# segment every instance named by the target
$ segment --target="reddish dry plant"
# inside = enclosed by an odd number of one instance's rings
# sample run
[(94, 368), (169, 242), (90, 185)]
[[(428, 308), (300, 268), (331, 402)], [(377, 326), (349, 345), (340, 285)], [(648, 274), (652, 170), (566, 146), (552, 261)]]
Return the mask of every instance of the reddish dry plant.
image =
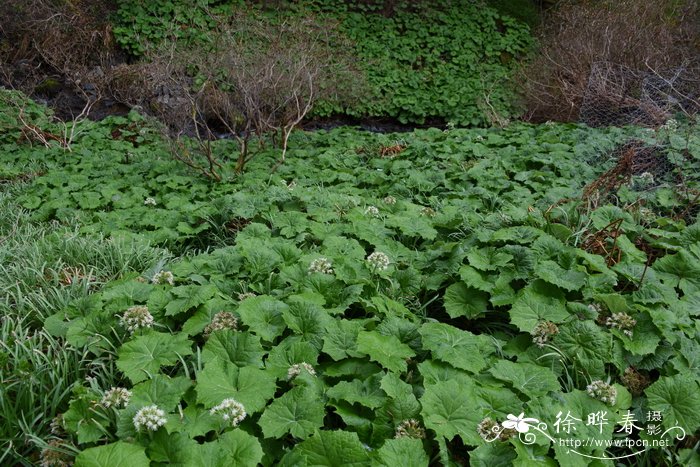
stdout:
[(402, 144), (396, 144), (394, 145), (386, 146), (382, 145), (379, 150), (380, 156), (384, 158), (393, 158), (397, 156), (406, 149), (407, 146)]
[(621, 261), (622, 251), (617, 244), (617, 239), (623, 234), (622, 227), (623, 219), (617, 219), (598, 231), (590, 233), (584, 238), (581, 248), (590, 253), (602, 256), (604, 257), (608, 266), (612, 266)]
[(675, 1), (621, 0), (603, 2), (587, 0), (579, 1), (567, 0), (560, 3), (543, 21), (539, 37), (542, 45), (538, 53), (522, 71), (523, 94), (527, 111), (526, 118), (532, 121), (577, 121), (596, 63), (610, 64), (612, 67), (602, 67), (598, 71), (602, 78), (601, 95), (591, 95), (594, 102), (598, 97), (607, 102), (619, 90), (609, 85), (616, 82), (611, 75), (616, 66), (635, 72), (647, 72), (651, 74), (687, 65), (689, 77), (697, 77), (698, 65), (697, 61), (700, 32), (697, 27), (698, 4), (692, 0)]

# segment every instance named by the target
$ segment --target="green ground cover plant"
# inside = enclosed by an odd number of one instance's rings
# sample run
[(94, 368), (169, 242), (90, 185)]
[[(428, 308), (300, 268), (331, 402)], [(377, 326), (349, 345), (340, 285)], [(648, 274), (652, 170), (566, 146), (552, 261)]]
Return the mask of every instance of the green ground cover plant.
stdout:
[[(615, 465), (608, 458), (630, 454), (626, 447), (583, 446), (575, 452), (540, 435), (534, 443), (498, 424), (520, 415), (548, 422), (541, 432), (556, 437), (554, 422), (560, 412), (585, 421), (589, 412), (605, 412), (612, 423), (580, 426), (571, 439), (611, 441), (623, 437), (621, 420), (630, 415), (641, 425), (649, 413), (662, 412), (661, 429), (684, 428), (686, 436), (664, 448), (646, 450), (635, 459), (653, 466), (695, 462), (700, 424), (699, 368), (700, 226), (695, 217), (678, 217), (689, 199), (661, 189), (648, 193), (644, 210), (610, 199), (590, 208), (581, 201), (582, 190), (613, 163), (589, 164), (634, 137), (652, 143), (668, 136), (637, 128), (594, 129), (572, 124), (538, 125), (514, 124), (502, 129), (421, 130), (406, 134), (374, 135), (348, 128), (293, 135), (287, 162), (269, 171), (277, 156), (273, 149), (251, 161), (244, 175), (234, 173), (234, 141), (213, 142), (224, 167), (220, 184), (199, 177), (169, 157), (166, 146), (146, 119), (135, 115), (83, 123), (70, 152), (57, 143), (46, 146), (22, 137), (21, 127), (0, 140), (15, 201), (37, 225), (75, 225), (80, 239), (109, 238), (167, 247), (175, 257), (165, 261), (155, 253), (110, 269), (103, 284), (80, 297), (34, 314), (42, 319), (42, 339), (62, 342), (85, 362), (103, 362), (90, 376), (70, 383), (70, 403), (44, 408), (46, 420), (56, 416), (56, 434), (41, 433), (47, 456), (64, 452), (77, 466), (218, 465)], [(685, 143), (667, 145), (668, 155), (695, 169), (700, 163), (700, 133), (695, 125), (680, 132)], [(9, 453), (14, 462), (29, 462), (27, 453)], [(619, 226), (614, 239), (603, 235), (612, 223)], [(11, 107), (0, 120), (12, 122)], [(650, 439), (641, 429), (631, 436)], [(46, 119), (41, 129), (52, 132)]]
[[(350, 46), (360, 68), (367, 76), (368, 91), (359, 93), (359, 98), (351, 101), (336, 102), (328, 99), (314, 108), (313, 115), (320, 117), (343, 115), (357, 117), (392, 117), (404, 123), (422, 123), (430, 119), (441, 119), (463, 126), (479, 126), (504, 123), (519, 112), (509, 83), (518, 59), (525, 56), (533, 44), (529, 25), (520, 18), (516, 19), (503, 9), (469, 1), (396, 2), (390, 14), (386, 14), (382, 2), (341, 2), (319, 1), (299, 3), (277, 2), (277, 9), (264, 11), (270, 22), (294, 20), (295, 16), (303, 18), (313, 15), (323, 22), (338, 24), (339, 28), (352, 42)], [(118, 44), (133, 55), (141, 56), (154, 44), (174, 38), (182, 42), (210, 42), (209, 31), (215, 27), (215, 15), (262, 7), (235, 1), (226, 2), (198, 1), (194, 7), (190, 2), (168, 0), (144, 3), (130, 0), (122, 0), (115, 19), (114, 33)], [(336, 41), (336, 55), (347, 55), (345, 41)], [(531, 22), (532, 10), (520, 9)]]

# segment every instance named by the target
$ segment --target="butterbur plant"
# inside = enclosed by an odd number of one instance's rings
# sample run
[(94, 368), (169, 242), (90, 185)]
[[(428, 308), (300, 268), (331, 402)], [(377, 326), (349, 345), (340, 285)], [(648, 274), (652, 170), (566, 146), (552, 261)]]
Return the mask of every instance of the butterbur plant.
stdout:
[(313, 260), (310, 264), (308, 270), (308, 274), (318, 273), (330, 275), (334, 273), (331, 261), (326, 258), (322, 257)]
[(140, 409), (133, 418), (133, 424), (137, 431), (144, 429), (151, 431), (157, 431), (162, 426), (166, 424), (167, 420), (165, 412), (156, 405), (150, 405)]
[(425, 439), (426, 435), (425, 429), (421, 426), (419, 421), (414, 419), (403, 420), (396, 428), (395, 433), (395, 438), (406, 438), (421, 439)]
[(378, 208), (376, 206), (372, 206), (370, 205), (365, 209), (364, 214), (370, 217), (378, 217), (380, 213)]
[(604, 403), (611, 406), (615, 405), (617, 398), (617, 391), (614, 386), (601, 380), (595, 380), (586, 387), (586, 392), (592, 397), (599, 400)]
[(606, 325), (612, 328), (620, 330), (622, 333), (631, 338), (633, 335), (633, 329), (636, 324), (636, 320), (629, 315), (623, 312), (613, 313), (612, 316), (608, 317), (606, 321)]
[(210, 410), (211, 415), (221, 416), (224, 420), (234, 427), (238, 426), (247, 416), (244, 405), (232, 398), (225, 399), (219, 404)]
[(552, 337), (558, 334), (559, 330), (556, 324), (552, 322), (548, 321), (540, 321), (533, 329), (531, 332), (532, 338), (533, 343), (542, 349), (552, 338)]
[(147, 306), (132, 306), (124, 312), (120, 319), (120, 325), (128, 330), (131, 334), (140, 329), (151, 328), (154, 323), (154, 317), (151, 315)]
[(205, 327), (204, 334), (206, 337), (210, 336), (213, 332), (226, 329), (237, 330), (238, 326), (238, 320), (232, 313), (224, 311), (219, 311), (213, 318), (210, 324)]
[(174, 284), (174, 276), (172, 272), (168, 271), (160, 271), (154, 275), (152, 279), (152, 283), (157, 285), (166, 284), (173, 286)]
[(298, 376), (303, 372), (301, 371), (305, 371), (312, 376), (316, 376), (316, 372), (312, 365), (305, 362), (301, 362), (301, 363), (290, 366), (287, 372), (287, 379), (292, 380)]
[(390, 258), (385, 253), (376, 251), (378, 252), (374, 252), (367, 257), (366, 260), (370, 266), (374, 270), (387, 270), (390, 264)]
[(131, 391), (121, 387), (113, 387), (105, 392), (100, 402), (103, 407), (108, 408), (114, 407), (115, 408), (119, 408), (127, 406), (132, 394)]

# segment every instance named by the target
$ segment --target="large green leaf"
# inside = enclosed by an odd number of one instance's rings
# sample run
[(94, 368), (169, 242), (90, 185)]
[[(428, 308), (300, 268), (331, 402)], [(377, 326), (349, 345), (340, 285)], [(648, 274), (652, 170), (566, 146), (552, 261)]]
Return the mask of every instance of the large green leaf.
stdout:
[(370, 360), (378, 362), (387, 369), (400, 373), (406, 371), (407, 367), (406, 359), (415, 356), (415, 352), (408, 346), (400, 342), (399, 339), (393, 336), (386, 336), (374, 331), (362, 331), (358, 334), (357, 343), (357, 350), (362, 353), (369, 355)]
[(86, 449), (77, 456), (75, 463), (75, 467), (149, 467), (150, 462), (145, 453), (145, 449), (141, 446), (121, 441), (106, 445)]
[(216, 359), (220, 359), (229, 361), (240, 367), (247, 366), (255, 366), (262, 367), (262, 359), (264, 352), (259, 337), (253, 335), (247, 332), (224, 329), (211, 334), (202, 352), (202, 361), (207, 362)]
[(538, 262), (535, 271), (536, 275), (543, 280), (549, 283), (568, 291), (573, 291), (580, 290), (586, 284), (587, 274), (582, 271), (563, 268), (554, 261), (548, 260), (546, 261)]
[(408, 438), (400, 438), (398, 439), (389, 439), (384, 444), (377, 452), (372, 465), (376, 466), (397, 467), (395, 466), (412, 467), (428, 467), (430, 460), (423, 447), (421, 440)]
[(445, 437), (449, 440), (458, 435), (466, 445), (473, 446), (480, 444), (481, 439), (477, 432), (477, 426), (482, 418), (480, 411), (475, 409), (479, 404), (476, 388), (473, 384), (461, 384), (454, 380), (441, 382), (428, 386), (420, 401), (422, 405), (422, 415), (426, 427), (432, 430), (439, 436)]
[(325, 414), (324, 402), (317, 397), (315, 393), (303, 387), (296, 387), (284, 394), (267, 407), (260, 418), (259, 423), (266, 438), (282, 438), (288, 433), (296, 438), (304, 439), (314, 433), (316, 429), (322, 427)]
[(569, 314), (565, 306), (563, 299), (549, 294), (542, 293), (536, 288), (529, 286), (523, 290), (511, 308), (510, 313), (512, 324), (516, 325), (521, 331), (527, 332), (531, 332), (540, 321), (549, 321), (559, 324), (568, 318)]
[(161, 366), (168, 366), (175, 365), (181, 357), (192, 354), (191, 343), (184, 333), (174, 335), (152, 331), (136, 337), (122, 345), (118, 351), (117, 367), (134, 383), (142, 381), (157, 373)]
[(674, 376), (664, 376), (645, 390), (649, 409), (661, 412), (664, 426), (668, 429), (675, 426), (679, 426), (691, 434), (700, 428), (700, 387), (698, 380), (688, 375), (679, 374)]
[(499, 360), (489, 371), (492, 375), (501, 380), (511, 383), (513, 387), (533, 399), (543, 395), (550, 391), (555, 391), (561, 389), (556, 376), (550, 369), (529, 363), (517, 363), (506, 360)]
[(424, 348), (431, 351), (433, 358), (448, 363), (457, 368), (477, 373), (487, 365), (486, 357), (495, 351), (491, 343), (484, 338), (443, 323), (425, 323), (420, 329)]
[(285, 328), (285, 324), (281, 314), (289, 308), (286, 304), (269, 296), (258, 296), (244, 300), (238, 307), (237, 312), (240, 316), (243, 323), (249, 327), (250, 331), (267, 341), (273, 341), (276, 337), (280, 336)]
[(204, 369), (197, 374), (197, 400), (209, 408), (219, 404), (225, 399), (232, 398), (243, 404), (247, 413), (251, 414), (262, 410), (266, 404), (274, 395), (276, 388), (276, 378), (268, 372), (259, 368), (250, 366), (240, 368), (226, 360), (215, 359), (207, 363)]
[(488, 294), (460, 282), (451, 285), (445, 290), (444, 303), (445, 309), (451, 318), (457, 318), (463, 316), (469, 318), (475, 318), (480, 316), (487, 310), (488, 304)]
[(364, 467), (369, 464), (369, 454), (360, 441), (356, 433), (343, 431), (317, 431), (314, 435), (297, 445), (292, 452), (283, 458), (280, 465), (303, 465), (309, 467), (326, 467), (331, 466)]

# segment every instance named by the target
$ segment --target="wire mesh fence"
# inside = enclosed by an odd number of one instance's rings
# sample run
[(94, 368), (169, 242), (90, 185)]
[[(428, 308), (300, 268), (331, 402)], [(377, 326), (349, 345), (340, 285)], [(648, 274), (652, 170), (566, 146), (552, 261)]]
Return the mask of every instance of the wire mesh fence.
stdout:
[(596, 63), (592, 68), (580, 113), (580, 121), (592, 127), (626, 126), (647, 127), (647, 132), (638, 132), (611, 151), (601, 151), (588, 161), (592, 164), (608, 168), (598, 178), (585, 187), (582, 198), (593, 208), (603, 203), (612, 203), (625, 208), (643, 209), (691, 223), (696, 221), (700, 208), (700, 132), (700, 75), (697, 68), (688, 65), (664, 71), (640, 71), (609, 63)]

